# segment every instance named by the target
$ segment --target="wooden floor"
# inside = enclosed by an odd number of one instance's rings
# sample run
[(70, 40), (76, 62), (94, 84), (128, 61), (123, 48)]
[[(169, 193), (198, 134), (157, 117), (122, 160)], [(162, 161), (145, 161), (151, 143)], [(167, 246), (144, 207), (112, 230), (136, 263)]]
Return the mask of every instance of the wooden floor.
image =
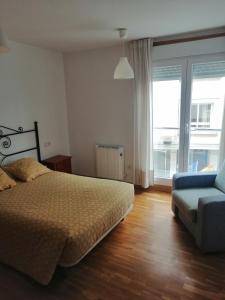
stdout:
[(198, 300), (205, 299), (225, 299), (225, 254), (209, 255), (202, 255), (195, 246), (192, 238), (180, 223), (175, 220), (170, 209), (170, 195), (158, 192), (147, 192), (136, 195), (135, 208), (126, 220), (119, 225), (77, 266), (66, 270), (64, 274), (58, 269), (50, 285), (46, 287), (41, 286), (25, 276), (5, 266), (0, 266), (0, 300), (64, 299), (68, 300), (83, 299), (109, 300), (114, 299), (147, 299), (152, 300), (157, 299), (172, 300), (181, 299), (194, 299)]

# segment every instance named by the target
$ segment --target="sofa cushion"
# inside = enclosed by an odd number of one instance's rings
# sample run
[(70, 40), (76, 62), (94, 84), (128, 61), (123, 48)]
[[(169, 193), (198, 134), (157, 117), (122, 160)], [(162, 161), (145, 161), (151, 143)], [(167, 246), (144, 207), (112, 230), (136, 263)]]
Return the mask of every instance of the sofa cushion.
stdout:
[(219, 171), (216, 177), (215, 182), (214, 184), (216, 188), (217, 188), (223, 192), (225, 193), (225, 161), (224, 161), (222, 166)]
[(220, 194), (224, 195), (225, 194), (216, 188), (210, 187), (208, 188), (198, 188), (174, 190), (173, 193), (173, 199), (174, 203), (178, 209), (179, 210), (192, 222), (196, 222), (197, 221), (197, 217), (198, 203), (199, 198), (213, 196), (222, 195)]

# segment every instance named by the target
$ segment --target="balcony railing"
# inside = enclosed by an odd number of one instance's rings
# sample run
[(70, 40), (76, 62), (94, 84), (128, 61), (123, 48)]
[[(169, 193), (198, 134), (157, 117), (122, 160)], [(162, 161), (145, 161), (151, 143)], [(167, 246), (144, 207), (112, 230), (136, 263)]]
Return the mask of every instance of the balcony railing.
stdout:
[[(190, 127), (190, 132), (188, 166), (188, 170), (193, 171), (200, 171), (217, 169), (217, 163), (219, 152), (220, 137), (221, 129), (215, 128), (202, 128)], [(176, 127), (154, 127), (154, 162), (155, 178), (171, 178), (173, 174), (177, 172), (178, 168), (179, 137), (180, 128)]]

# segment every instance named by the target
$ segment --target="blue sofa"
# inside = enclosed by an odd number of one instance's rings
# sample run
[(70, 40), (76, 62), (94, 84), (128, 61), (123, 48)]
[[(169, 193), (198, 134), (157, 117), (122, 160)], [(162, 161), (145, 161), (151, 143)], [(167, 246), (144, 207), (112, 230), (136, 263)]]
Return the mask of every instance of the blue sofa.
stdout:
[(196, 173), (181, 173), (175, 174), (173, 178), (172, 201), (172, 209), (176, 217), (178, 217), (194, 237), (197, 245), (203, 252), (216, 252), (225, 251), (225, 191), (223, 187), (225, 184), (224, 172), (225, 166), (224, 167), (223, 174), (219, 175), (214, 172), (206, 173), (202, 172)]

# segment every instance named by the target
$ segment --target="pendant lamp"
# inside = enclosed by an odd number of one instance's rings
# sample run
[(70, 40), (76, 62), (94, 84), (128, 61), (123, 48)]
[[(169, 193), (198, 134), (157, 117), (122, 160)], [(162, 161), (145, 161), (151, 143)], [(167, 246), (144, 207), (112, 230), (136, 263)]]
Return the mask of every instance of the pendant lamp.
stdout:
[[(130, 64), (129, 63), (128, 58), (124, 55), (122, 56), (121, 56), (117, 65), (114, 72), (114, 79), (133, 79), (134, 77), (134, 73), (132, 68)], [(123, 28), (119, 28), (118, 31), (120, 39), (123, 41), (123, 51), (125, 55), (125, 45), (124, 41), (127, 36), (127, 29)]]
[(10, 49), (8, 45), (8, 40), (6, 35), (4, 31), (0, 28), (0, 53), (5, 53), (9, 51)]

